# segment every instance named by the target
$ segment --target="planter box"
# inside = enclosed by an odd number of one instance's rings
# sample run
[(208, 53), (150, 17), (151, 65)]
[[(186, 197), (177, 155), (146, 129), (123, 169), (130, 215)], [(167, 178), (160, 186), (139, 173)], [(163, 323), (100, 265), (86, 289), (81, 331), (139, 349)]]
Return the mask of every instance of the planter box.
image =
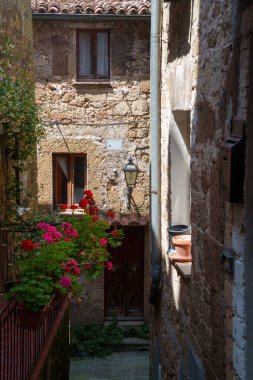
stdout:
[(52, 302), (53, 298), (52, 298), (49, 304), (48, 304), (41, 310), (35, 312), (35, 311), (28, 310), (24, 309), (21, 307), (18, 309), (19, 325), (24, 328), (32, 330), (38, 330), (49, 312), (52, 306)]

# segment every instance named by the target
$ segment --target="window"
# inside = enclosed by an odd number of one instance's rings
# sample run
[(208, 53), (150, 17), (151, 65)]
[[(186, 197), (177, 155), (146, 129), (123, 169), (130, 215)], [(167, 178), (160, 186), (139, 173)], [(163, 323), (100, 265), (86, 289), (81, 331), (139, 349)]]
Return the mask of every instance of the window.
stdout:
[(53, 154), (53, 179), (54, 201), (54, 208), (57, 208), (59, 204), (66, 204), (70, 205), (72, 204), (79, 203), (80, 199), (83, 198), (83, 192), (86, 187), (87, 181), (87, 166), (86, 162), (87, 162), (85, 154)]
[(109, 51), (109, 31), (95, 30), (77, 30), (77, 80), (83, 81), (86, 80), (107, 80), (110, 78)]

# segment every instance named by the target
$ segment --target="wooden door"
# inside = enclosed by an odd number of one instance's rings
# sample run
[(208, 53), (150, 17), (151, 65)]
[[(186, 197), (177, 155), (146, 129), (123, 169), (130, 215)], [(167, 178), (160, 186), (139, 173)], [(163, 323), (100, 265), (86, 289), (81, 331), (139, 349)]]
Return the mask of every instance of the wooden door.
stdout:
[(124, 232), (125, 236), (121, 246), (110, 250), (113, 264), (113, 271), (106, 270), (105, 275), (105, 317), (111, 317), (115, 315), (118, 319), (136, 319), (143, 318), (144, 286), (144, 248), (145, 226), (124, 226)]

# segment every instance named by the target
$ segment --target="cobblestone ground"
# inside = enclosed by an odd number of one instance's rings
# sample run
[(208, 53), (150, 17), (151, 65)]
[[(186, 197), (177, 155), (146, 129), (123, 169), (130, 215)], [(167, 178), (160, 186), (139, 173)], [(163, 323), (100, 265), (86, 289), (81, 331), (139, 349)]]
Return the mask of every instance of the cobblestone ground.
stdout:
[(149, 352), (134, 352), (120, 352), (114, 353), (104, 359), (97, 358), (93, 359), (87, 358), (71, 358), (70, 375), (70, 380), (149, 380)]

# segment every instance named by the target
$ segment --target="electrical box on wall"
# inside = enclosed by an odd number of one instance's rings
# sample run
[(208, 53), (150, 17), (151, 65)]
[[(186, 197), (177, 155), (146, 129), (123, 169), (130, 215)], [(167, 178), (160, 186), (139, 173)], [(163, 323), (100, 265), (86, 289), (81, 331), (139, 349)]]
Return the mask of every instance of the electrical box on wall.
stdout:
[(220, 152), (220, 189), (222, 198), (227, 201), (231, 203), (241, 203), (243, 200), (243, 193), (244, 171), (244, 148), (245, 144), (243, 138), (231, 137), (225, 141), (221, 147)]

